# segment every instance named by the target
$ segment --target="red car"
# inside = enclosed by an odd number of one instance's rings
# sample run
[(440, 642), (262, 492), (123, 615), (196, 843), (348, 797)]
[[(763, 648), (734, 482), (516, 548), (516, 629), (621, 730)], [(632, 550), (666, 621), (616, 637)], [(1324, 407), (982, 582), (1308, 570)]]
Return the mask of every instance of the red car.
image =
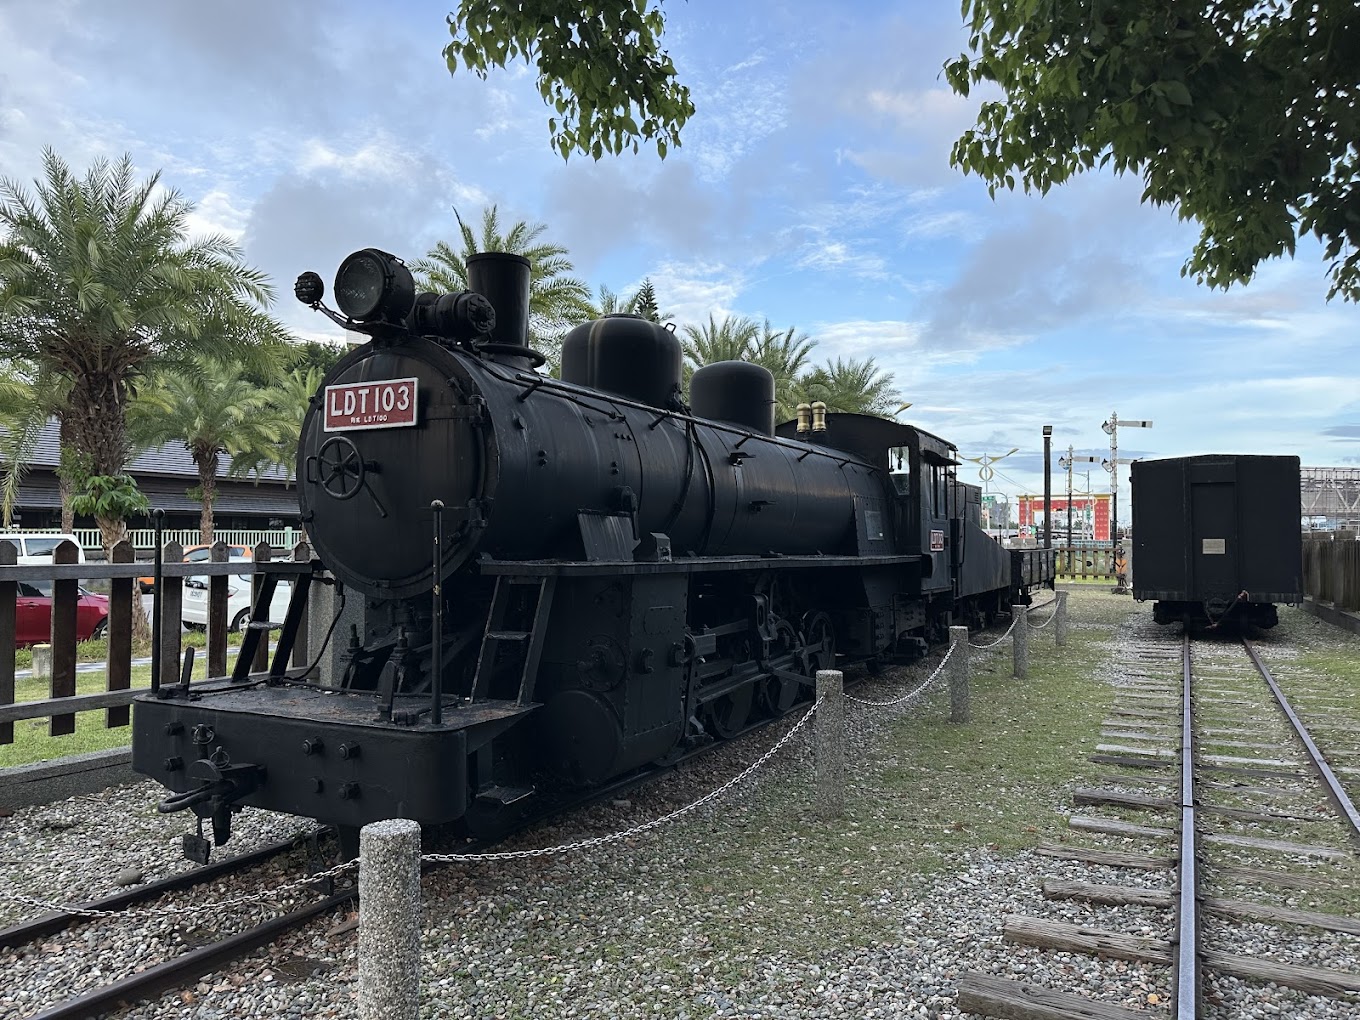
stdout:
[[(49, 642), (51, 637), (52, 591), (50, 582), (18, 582), (16, 605), (16, 645), (29, 645)], [(76, 613), (76, 635), (78, 641), (102, 637), (106, 631), (109, 608), (108, 596), (93, 594), (80, 587)]]

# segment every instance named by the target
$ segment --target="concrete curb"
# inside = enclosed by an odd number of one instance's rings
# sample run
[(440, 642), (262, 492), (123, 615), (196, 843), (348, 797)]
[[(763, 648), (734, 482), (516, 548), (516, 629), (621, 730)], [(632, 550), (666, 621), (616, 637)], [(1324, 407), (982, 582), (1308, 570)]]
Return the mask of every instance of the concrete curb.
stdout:
[(1356, 634), (1360, 634), (1360, 614), (1336, 608), (1334, 604), (1330, 602), (1320, 601), (1306, 596), (1300, 608), (1326, 622)]
[(131, 768), (131, 748), (126, 747), (75, 755), (50, 761), (0, 769), (0, 810), (10, 811), (22, 807), (49, 803), (73, 796), (99, 792), (113, 786), (130, 784), (142, 780)]

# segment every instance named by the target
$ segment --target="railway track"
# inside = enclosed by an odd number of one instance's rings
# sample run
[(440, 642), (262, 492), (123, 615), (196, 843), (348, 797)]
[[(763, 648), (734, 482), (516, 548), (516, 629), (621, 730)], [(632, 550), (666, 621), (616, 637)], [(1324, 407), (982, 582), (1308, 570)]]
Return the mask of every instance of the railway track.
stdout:
[[(117, 1008), (124, 1008), (200, 978), (334, 910), (351, 906), (357, 899), (357, 886), (324, 896), (315, 901), (112, 982), (50, 1006), (30, 1016), (30, 1020), (91, 1020)], [(19, 947), (105, 912), (119, 912), (174, 891), (186, 889), (262, 863), (298, 845), (298, 841), (289, 841), (184, 873), (101, 900), (80, 904), (76, 910), (49, 914), (0, 931), (0, 949)], [(650, 783), (714, 749), (709, 744), (690, 751), (665, 764), (640, 771), (524, 819), (522, 823), (493, 837), (469, 841), (456, 846), (457, 854), (479, 854), (548, 821), (617, 797), (625, 792)], [(757, 720), (724, 743), (729, 747), (778, 722), (794, 723), (808, 704), (804, 701), (782, 716)], [(324, 872), (289, 884), (297, 887), (327, 876)], [(427, 871), (444, 865), (426, 863)]]
[[(1153, 844), (1154, 853), (1054, 845), (1039, 848), (1047, 856), (1164, 879), (1125, 885), (1046, 881), (1045, 898), (1158, 915), (1167, 938), (1039, 917), (1011, 917), (1003, 934), (1010, 943), (1127, 961), (1164, 971), (1171, 1016), (1187, 1020), (1215, 1014), (1214, 982), (1229, 978), (1258, 981), (1360, 1004), (1360, 974), (1352, 967), (1325, 967), (1240, 952), (1234, 925), (1270, 930), (1272, 947), (1299, 943), (1298, 931), (1360, 936), (1360, 920), (1350, 912), (1280, 906), (1281, 900), (1301, 898), (1325, 906), (1357, 879), (1356, 849), (1360, 846), (1360, 815), (1345, 782), (1360, 774), (1360, 732), (1351, 721), (1323, 718), (1324, 692), (1308, 690), (1285, 668), (1279, 681), (1251, 642), (1193, 641), (1184, 636), (1178, 646), (1165, 641), (1136, 648), (1092, 760), (1109, 768), (1107, 785), (1074, 791), (1074, 804), (1096, 811), (1071, 815), (1073, 830)], [(972, 973), (961, 980), (959, 1004), (966, 1012), (1016, 1020), (1130, 1020), (1155, 1014)], [(1310, 717), (1333, 724), (1325, 755), (1305, 721)], [(1302, 712), (1288, 697), (1298, 689), (1315, 709)], [(1241, 889), (1256, 890), (1248, 899), (1235, 895)]]

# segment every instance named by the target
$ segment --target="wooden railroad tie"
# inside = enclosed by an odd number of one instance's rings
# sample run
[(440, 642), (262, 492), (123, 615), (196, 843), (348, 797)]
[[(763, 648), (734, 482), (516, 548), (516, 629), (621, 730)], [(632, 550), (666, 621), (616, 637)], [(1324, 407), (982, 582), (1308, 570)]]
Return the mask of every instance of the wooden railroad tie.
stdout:
[(1147, 1020), (1147, 1013), (1089, 999), (1076, 995), (1053, 991), (991, 975), (969, 972), (961, 976), (958, 987), (958, 1005), (961, 1011), (1008, 1020)]
[[(1007, 919), (1002, 937), (1007, 942), (1107, 958), (1166, 965), (1173, 961), (1172, 944), (1167, 940), (1134, 936), (1037, 918), (1014, 916)], [(1221, 973), (1256, 981), (1269, 982), (1310, 993), (1335, 997), (1360, 991), (1360, 975), (1298, 965), (1275, 963), (1256, 958), (1205, 950), (1200, 956), (1205, 966)]]

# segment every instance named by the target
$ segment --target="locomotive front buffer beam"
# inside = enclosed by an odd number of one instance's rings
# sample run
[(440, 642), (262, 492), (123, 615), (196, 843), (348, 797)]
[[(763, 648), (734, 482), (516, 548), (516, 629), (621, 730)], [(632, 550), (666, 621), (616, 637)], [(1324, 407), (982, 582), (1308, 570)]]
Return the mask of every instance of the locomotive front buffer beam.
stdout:
[[(158, 805), (162, 813), (190, 810), (199, 818), (198, 835), (186, 835), (183, 847), (188, 858), (204, 862), (211, 845), (223, 845), (231, 835), (231, 815), (246, 806), (299, 815), (355, 832), (368, 822), (395, 817), (411, 818), (430, 826), (461, 819), (469, 807), (468, 757), (538, 707), (492, 700), (473, 705), (448, 704), (442, 724), (395, 725), (377, 719), (372, 692), (350, 693), (332, 689), (291, 687), (235, 689), (225, 684), (217, 690), (195, 687), (196, 700), (140, 698), (134, 716), (133, 769), (166, 785), (173, 792)], [(211, 820), (212, 844), (203, 837), (203, 823)]]

